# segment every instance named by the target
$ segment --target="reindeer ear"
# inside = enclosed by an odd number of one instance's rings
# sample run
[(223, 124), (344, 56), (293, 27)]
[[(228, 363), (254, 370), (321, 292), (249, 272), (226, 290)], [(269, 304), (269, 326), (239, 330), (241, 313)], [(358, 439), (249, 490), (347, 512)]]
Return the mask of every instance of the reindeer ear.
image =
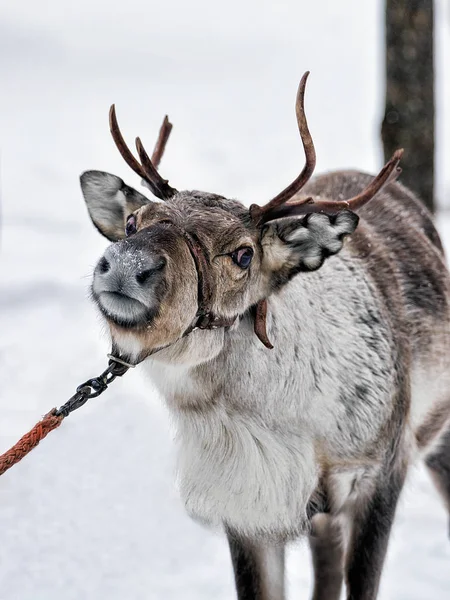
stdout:
[(262, 240), (264, 255), (264, 266), (273, 272), (276, 280), (282, 283), (287, 281), (298, 272), (318, 270), (328, 256), (336, 254), (342, 249), (344, 237), (354, 232), (360, 219), (355, 213), (348, 211), (342, 211), (335, 215), (328, 215), (320, 213), (311, 213), (300, 219), (296, 218), (283, 219), (269, 223), (263, 231)]
[(116, 241), (126, 236), (124, 230), (126, 218), (133, 212), (142, 206), (150, 203), (149, 199), (127, 185), (117, 176), (101, 171), (85, 171), (80, 178), (82, 192), (92, 221), (100, 233), (112, 241)]

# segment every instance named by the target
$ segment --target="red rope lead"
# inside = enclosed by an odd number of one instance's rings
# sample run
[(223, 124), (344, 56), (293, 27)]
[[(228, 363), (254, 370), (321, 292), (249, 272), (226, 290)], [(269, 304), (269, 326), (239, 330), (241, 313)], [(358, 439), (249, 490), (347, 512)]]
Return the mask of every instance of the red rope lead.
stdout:
[(79, 386), (75, 394), (63, 405), (58, 409), (54, 408), (48, 413), (26, 434), (9, 450), (0, 456), (0, 476), (11, 467), (22, 459), (46, 437), (52, 430), (56, 429), (71, 412), (81, 407), (91, 398), (95, 398), (104, 392), (115, 378), (124, 375), (132, 365), (125, 362), (121, 359), (108, 355), (110, 359), (108, 368), (99, 376), (88, 380)]
[(47, 436), (50, 432), (58, 427), (64, 419), (64, 415), (56, 416), (56, 408), (48, 413), (27, 433), (11, 448), (0, 457), (0, 476), (11, 467), (23, 458)]

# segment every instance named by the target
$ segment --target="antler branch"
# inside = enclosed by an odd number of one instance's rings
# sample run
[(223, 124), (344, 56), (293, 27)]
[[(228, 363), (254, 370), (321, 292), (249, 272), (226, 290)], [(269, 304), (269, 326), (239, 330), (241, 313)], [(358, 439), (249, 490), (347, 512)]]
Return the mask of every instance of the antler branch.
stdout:
[(253, 220), (258, 224), (262, 224), (273, 219), (272, 214), (274, 210), (284, 204), (297, 193), (307, 182), (313, 173), (316, 162), (316, 155), (313, 141), (308, 126), (304, 108), (304, 97), (307, 80), (310, 72), (308, 70), (302, 77), (298, 89), (296, 101), (296, 113), (299, 130), (303, 146), (305, 153), (306, 161), (303, 169), (297, 178), (288, 186), (268, 203), (261, 207), (255, 204), (250, 207), (250, 213)]
[(158, 169), (160, 162), (165, 150), (165, 147), (173, 127), (172, 123), (170, 123), (167, 115), (166, 115), (161, 126), (159, 133), (158, 139), (155, 145), (151, 159), (151, 161), (156, 169)]
[(114, 141), (118, 149), (125, 161), (148, 185), (154, 195), (162, 200), (166, 200), (172, 197), (178, 191), (168, 184), (168, 180), (163, 179), (158, 172), (157, 169), (164, 151), (172, 126), (166, 116), (161, 127), (158, 139), (152, 155), (152, 159), (149, 158), (139, 138), (136, 138), (136, 145), (141, 162), (140, 164), (128, 147), (120, 131), (115, 111), (115, 105), (113, 104), (110, 109), (109, 119), (110, 123), (110, 130)]
[(310, 213), (322, 212), (328, 214), (335, 214), (343, 210), (350, 210), (355, 211), (361, 208), (366, 204), (389, 182), (395, 179), (401, 172), (401, 168), (398, 166), (403, 154), (403, 149), (398, 149), (391, 158), (384, 166), (379, 173), (361, 193), (354, 197), (348, 200), (338, 201), (315, 201), (311, 198), (307, 198), (295, 203), (287, 203), (274, 209), (270, 215), (270, 220), (293, 216), (297, 216)]

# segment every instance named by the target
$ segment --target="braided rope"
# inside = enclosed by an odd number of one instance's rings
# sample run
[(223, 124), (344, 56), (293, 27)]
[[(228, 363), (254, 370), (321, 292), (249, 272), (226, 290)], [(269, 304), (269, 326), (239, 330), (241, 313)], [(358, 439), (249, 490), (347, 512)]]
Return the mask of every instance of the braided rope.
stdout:
[(10, 449), (0, 456), (0, 476), (11, 467), (22, 459), (46, 437), (50, 432), (58, 427), (64, 419), (64, 415), (56, 416), (56, 408), (48, 413), (27, 433)]
[(53, 430), (57, 428), (70, 413), (84, 405), (89, 399), (98, 397), (108, 388), (109, 384), (117, 378), (122, 376), (131, 368), (136, 365), (128, 363), (123, 360), (112, 355), (108, 355), (109, 359), (109, 364), (106, 370), (99, 376), (88, 380), (79, 386), (75, 394), (63, 405), (58, 409), (54, 408), (48, 413), (26, 434), (10, 449), (0, 456), (0, 476), (29, 453), (34, 448)]

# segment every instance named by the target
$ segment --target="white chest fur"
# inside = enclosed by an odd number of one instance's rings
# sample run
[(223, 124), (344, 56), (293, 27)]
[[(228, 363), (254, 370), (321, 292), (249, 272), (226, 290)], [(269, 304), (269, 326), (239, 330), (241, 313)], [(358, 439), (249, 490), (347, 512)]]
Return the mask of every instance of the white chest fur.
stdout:
[(193, 517), (213, 525), (223, 524), (246, 535), (265, 535), (284, 537), (295, 535), (304, 529), (306, 521), (306, 506), (317, 482), (312, 441), (308, 437), (286, 432), (274, 432), (250, 416), (230, 412), (220, 405), (207, 412), (190, 411), (178, 417), (179, 471), (180, 489), (188, 511)]
[(147, 365), (152, 379), (166, 399), (175, 419), (177, 430), (178, 458), (178, 475), (181, 494), (190, 516), (212, 526), (227, 526), (248, 536), (257, 535), (284, 538), (298, 535), (306, 527), (306, 505), (317, 484), (317, 476), (312, 439), (307, 433), (275, 430), (263, 423), (259, 415), (231, 409), (221, 398), (199, 398), (206, 391), (199, 387), (187, 366), (156, 363)]

